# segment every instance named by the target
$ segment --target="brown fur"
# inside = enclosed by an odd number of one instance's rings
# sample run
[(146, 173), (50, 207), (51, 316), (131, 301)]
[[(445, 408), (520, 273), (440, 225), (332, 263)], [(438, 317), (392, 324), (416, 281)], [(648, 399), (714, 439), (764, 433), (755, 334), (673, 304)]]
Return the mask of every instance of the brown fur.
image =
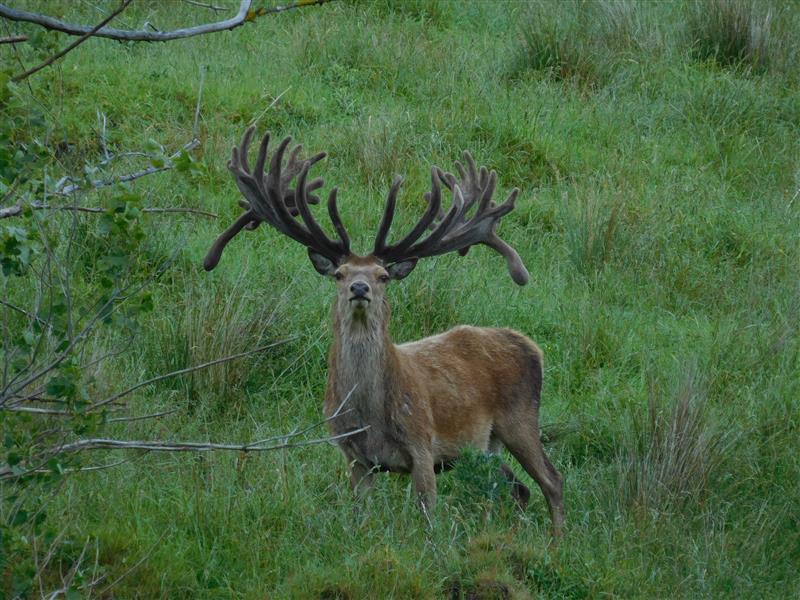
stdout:
[[(538, 413), (542, 379), (542, 355), (536, 344), (514, 330), (462, 326), (415, 342), (394, 345), (387, 331), (391, 312), (384, 296), (388, 272), (376, 258), (350, 256), (336, 271), (338, 294), (333, 307), (334, 338), (329, 357), (329, 372), (325, 403), (325, 415), (331, 417), (349, 395), (345, 410), (328, 424), (333, 435), (369, 425), (368, 431), (341, 440), (340, 445), (351, 468), (351, 483), (356, 490), (369, 487), (374, 470), (410, 472), (424, 511), (434, 510), (436, 495), (435, 470), (455, 460), (467, 445), (482, 451), (495, 451), (502, 443), (541, 487), (549, 507), (555, 534), (560, 534), (563, 523), (562, 477), (545, 456), (539, 437)], [(511, 482), (515, 497), (524, 505), (530, 493), (505, 465), (503, 471)], [(351, 288), (355, 281), (369, 285), (368, 301), (353, 302)]]

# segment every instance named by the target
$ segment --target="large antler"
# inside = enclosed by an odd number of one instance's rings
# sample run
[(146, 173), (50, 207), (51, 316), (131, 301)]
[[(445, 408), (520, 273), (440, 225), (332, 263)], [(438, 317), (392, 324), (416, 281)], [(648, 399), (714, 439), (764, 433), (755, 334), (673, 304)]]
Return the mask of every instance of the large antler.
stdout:
[[(432, 171), (431, 192), (424, 194), (429, 205), (426, 211), (410, 232), (396, 244), (387, 245), (386, 240), (394, 215), (397, 197), (402, 178), (396, 178), (390, 190), (376, 239), (373, 254), (385, 262), (397, 262), (405, 259), (430, 257), (456, 251), (463, 257), (474, 243), (487, 245), (505, 257), (510, 275), (517, 284), (522, 285), (527, 283), (529, 275), (517, 252), (496, 234), (495, 229), (500, 219), (512, 210), (519, 191), (516, 187), (499, 207), (491, 201), (496, 186), (497, 176), (495, 171), (489, 172), (483, 165), (479, 170), (470, 154), (465, 152), (466, 169), (460, 162), (455, 163), (461, 180), (435, 166)], [(452, 192), (453, 202), (446, 214), (442, 209), (440, 181)], [(429, 235), (420, 241), (421, 237), (428, 228), (432, 230)], [(468, 214), (477, 203), (474, 213)]]
[[(287, 137), (280, 143), (272, 156), (266, 178), (264, 168), (267, 158), (270, 134), (266, 133), (261, 142), (254, 169), (250, 169), (247, 155), (255, 127), (250, 126), (245, 133), (238, 148), (234, 147), (228, 167), (233, 174), (239, 189), (245, 198), (239, 204), (247, 210), (227, 229), (214, 242), (204, 261), (204, 267), (208, 272), (217, 265), (227, 243), (243, 229), (255, 229), (264, 221), (282, 233), (336, 263), (349, 254), (349, 238), (339, 216), (336, 204), (337, 188), (331, 190), (328, 200), (328, 212), (338, 236), (336, 241), (330, 239), (315, 220), (308, 206), (319, 202), (319, 198), (309, 193), (323, 186), (323, 180), (318, 178), (306, 183), (310, 167), (327, 155), (323, 151), (306, 160), (300, 160), (298, 156), (303, 146), (297, 145), (291, 150), (287, 164), (282, 167), (283, 157), (292, 137)], [(288, 187), (296, 177), (298, 182), (293, 190)], [(302, 220), (295, 219), (298, 214)]]

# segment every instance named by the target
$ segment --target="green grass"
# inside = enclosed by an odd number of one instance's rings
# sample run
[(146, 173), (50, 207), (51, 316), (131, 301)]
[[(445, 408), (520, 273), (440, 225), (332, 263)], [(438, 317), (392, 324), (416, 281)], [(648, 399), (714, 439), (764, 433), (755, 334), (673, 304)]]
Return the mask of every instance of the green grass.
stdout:
[[(134, 186), (155, 206), (193, 206), (217, 212), (220, 220), (149, 217), (144, 257), (153, 262), (181, 246), (174, 268), (154, 287), (155, 310), (144, 318), (133, 348), (103, 371), (107, 390), (292, 335), (298, 338), (266, 354), (142, 391), (129, 401), (136, 415), (179, 408), (160, 420), (116, 425), (110, 433), (122, 438), (243, 441), (266, 437), (321, 418), (333, 286), (314, 273), (303, 249), (263, 227), (234, 240), (211, 275), (199, 266), (210, 242), (238, 214), (237, 191), (224, 165), (249, 122), (330, 154), (315, 171), (340, 188), (340, 209), (358, 250), (368, 251), (393, 174), (405, 174), (395, 232), (422, 212), (431, 163), (450, 169), (464, 149), (499, 172), (499, 197), (520, 186), (517, 208), (499, 227), (532, 272), (529, 285), (518, 289), (509, 279), (500, 257), (485, 249), (429, 260), (391, 290), (394, 340), (408, 341), (460, 323), (514, 327), (536, 340), (546, 354), (542, 415), (549, 453), (565, 478), (568, 535), (558, 548), (548, 548), (546, 508), (537, 488), (524, 515), (474, 480), (482, 465), (441, 476), (442, 499), (431, 530), (414, 506), (408, 478), (383, 476), (362, 508), (350, 498), (344, 462), (335, 447), (323, 446), (247, 457), (146, 455), (113, 469), (70, 478), (49, 516), (53, 528), (68, 528), (63, 564), (75, 559), (87, 536), (97, 545), (100, 568), (111, 582), (146, 557), (115, 589), (118, 598), (788, 598), (800, 595), (800, 344), (798, 340), (800, 280), (800, 84), (786, 57), (796, 55), (798, 12), (794, 3), (771, 8), (771, 27), (750, 47), (711, 9), (723, 5), (760, 24), (767, 9), (741, 2), (703, 2), (698, 5), (640, 3), (338, 2), (264, 18), (235, 31), (166, 44), (124, 45), (93, 39), (29, 81), (66, 168), (99, 159), (96, 110), (106, 113), (110, 143), (119, 150), (141, 150), (151, 137), (173, 149), (190, 140), (201, 67), (206, 67), (198, 156), (208, 172), (192, 182), (172, 172), (141, 179)], [(212, 16), (202, 9), (135, 2), (116, 25), (134, 27), (149, 19), (162, 29)], [(99, 20), (91, 4), (50, 3), (51, 12)], [(0, 46), (2, 63), (14, 65), (11, 48)], [(82, 258), (91, 285), (91, 243)]]

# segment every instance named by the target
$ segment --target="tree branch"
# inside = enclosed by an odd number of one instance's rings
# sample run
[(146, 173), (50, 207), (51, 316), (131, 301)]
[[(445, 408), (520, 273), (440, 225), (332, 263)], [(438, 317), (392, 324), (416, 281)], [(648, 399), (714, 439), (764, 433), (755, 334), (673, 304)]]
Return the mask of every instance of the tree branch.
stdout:
[[(89, 438), (65, 445), (58, 449), (58, 453), (92, 450), (110, 450), (117, 449), (176, 452), (234, 451), (239, 452), (255, 452), (268, 451), (327, 443), (348, 437), (366, 431), (371, 426), (367, 425), (341, 434), (308, 440), (293, 442), (286, 441), (278, 444), (268, 446), (251, 444), (223, 444), (208, 442), (181, 442), (159, 441), (120, 440), (101, 438)], [(288, 438), (293, 436), (288, 435), (280, 437)]]
[[(118, 183), (129, 182), (148, 175), (164, 171), (173, 169), (174, 165), (170, 162), (161, 167), (156, 167), (152, 166), (142, 170), (126, 175), (119, 176), (106, 180), (96, 180), (91, 182), (92, 187), (96, 189), (109, 186)], [(52, 192), (55, 195), (66, 196), (82, 188), (81, 183), (76, 183), (63, 187), (57, 186), (56, 190)], [(169, 161), (175, 160), (183, 151), (189, 152), (200, 145), (199, 140), (195, 139), (184, 145), (181, 149), (168, 157)], [(62, 186), (65, 179), (69, 181), (66, 177), (59, 182)]]
[[(183, 28), (165, 32), (137, 30), (123, 30), (103, 27), (91, 35), (123, 41), (161, 42), (180, 39), (222, 31), (234, 29), (261, 16), (278, 13), (297, 8), (324, 4), (333, 0), (301, 0), (293, 4), (255, 10), (251, 10), (252, 0), (241, 0), (238, 12), (234, 17), (221, 21), (188, 28)], [(0, 3), (0, 16), (15, 21), (29, 22), (51, 30), (59, 31), (71, 35), (84, 35), (91, 31), (90, 27), (72, 24), (38, 13), (34, 13), (13, 9)]]
[[(38, 203), (32, 203), (27, 206), (34, 210), (54, 210), (93, 213), (105, 213), (107, 209), (100, 207), (89, 207), (66, 205), (49, 205)], [(176, 213), (187, 213), (205, 216), (212, 218), (218, 218), (217, 214), (197, 209), (182, 207), (169, 207), (165, 208), (155, 207), (148, 207), (141, 209), (142, 212), (153, 214)], [(17, 205), (5, 208), (0, 208), (0, 219), (8, 218), (17, 216), (23, 212), (23, 205)]]
[(133, 0), (123, 0), (120, 6), (112, 13), (97, 25), (83, 35), (77, 40), (43, 62), (19, 75), (13, 76), (12, 81), (17, 82), (24, 80), (31, 75), (48, 66), (65, 55), (88, 39), (94, 35), (108, 23), (126, 9)]
[(29, 39), (27, 35), (11, 35), (13, 36), (0, 37), (0, 44), (14, 43), (23, 42), (27, 41)]

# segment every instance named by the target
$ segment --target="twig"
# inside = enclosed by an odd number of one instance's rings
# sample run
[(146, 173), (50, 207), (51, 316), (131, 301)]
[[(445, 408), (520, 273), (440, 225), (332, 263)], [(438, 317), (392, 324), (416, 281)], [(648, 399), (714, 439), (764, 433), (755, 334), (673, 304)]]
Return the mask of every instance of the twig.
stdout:
[(100, 141), (104, 156), (104, 163), (108, 163), (111, 159), (108, 151), (107, 142), (106, 130), (107, 126), (107, 119), (104, 113), (100, 112), (99, 107), (96, 111), (98, 122), (98, 126), (99, 124), (101, 129), (100, 136)]
[(215, 6), (211, 4), (205, 4), (201, 2), (194, 0), (182, 0), (186, 3), (191, 5), (200, 7), (210, 9), (216, 12), (224, 11), (227, 9), (224, 7)]
[[(12, 81), (17, 82), (21, 81), (33, 74), (53, 63), (81, 44), (94, 35), (108, 23), (126, 9), (133, 0), (123, 0), (120, 6), (112, 13), (97, 25), (85, 33), (77, 40), (35, 67), (33, 67), (22, 73), (13, 77)], [(0, 4), (0, 9), (5, 8)]]
[(128, 422), (137, 421), (155, 418), (172, 414), (178, 411), (180, 409), (177, 408), (161, 412), (132, 417), (121, 417), (109, 419), (107, 421), (108, 423), (115, 422)]
[(23, 42), (27, 41), (29, 39), (27, 35), (14, 35), (12, 36), (0, 37), (0, 44), (12, 43)]
[(248, 123), (248, 127), (256, 124), (280, 99), (284, 95), (291, 89), (291, 85), (275, 97), (269, 105), (256, 117)]
[(212, 366), (241, 358), (293, 341), (297, 336), (291, 337), (244, 352), (220, 358), (204, 363), (157, 376), (114, 394), (105, 399), (94, 404), (87, 408), (87, 410), (94, 410), (117, 400), (141, 388), (158, 382), (173, 377), (186, 374)]
[(142, 557), (128, 569), (117, 578), (97, 593), (100, 597), (104, 597), (107, 592), (112, 589), (121, 581), (146, 561), (160, 545), (167, 533), (166, 529), (158, 539)]
[(1, 304), (13, 310), (39, 322), (39, 323), (49, 327), (51, 325), (36, 315), (29, 312), (22, 308), (15, 305), (4, 300), (0, 299), (0, 304)]
[[(170, 161), (162, 167), (149, 167), (140, 171), (130, 174), (116, 177), (106, 180), (96, 180), (91, 182), (92, 187), (96, 189), (124, 182), (128, 182), (155, 173), (172, 169), (175, 167)], [(83, 188), (82, 183), (76, 183), (65, 187), (57, 186), (53, 194), (61, 196), (68, 195)], [(200, 145), (199, 140), (195, 139), (184, 145), (180, 150), (172, 154), (167, 160), (171, 161), (175, 159), (183, 152), (189, 152)]]
[(193, 125), (193, 138), (198, 140), (198, 129), (201, 105), (201, 101), (206, 71), (207, 71), (207, 65), (201, 65), (200, 70), (200, 77), (199, 86)]

